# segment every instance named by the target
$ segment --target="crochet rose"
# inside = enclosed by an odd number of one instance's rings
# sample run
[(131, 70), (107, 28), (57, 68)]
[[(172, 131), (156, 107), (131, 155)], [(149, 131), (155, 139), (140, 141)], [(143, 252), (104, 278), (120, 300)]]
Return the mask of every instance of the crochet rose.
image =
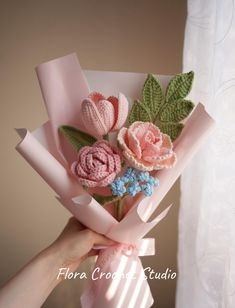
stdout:
[(77, 178), (80, 183), (88, 187), (102, 187), (106, 186), (112, 182), (121, 169), (121, 158), (117, 150), (110, 146), (108, 142), (104, 140), (96, 141), (92, 146), (85, 146), (78, 152), (78, 156), (77, 161), (73, 162), (71, 166), (71, 171)]
[(157, 170), (173, 166), (176, 161), (176, 155), (173, 151), (173, 146), (170, 138), (168, 135), (161, 133), (158, 127), (153, 124), (149, 122), (143, 122), (137, 121), (132, 124), (129, 128), (123, 128), (119, 131), (118, 138), (117, 138), (120, 145), (123, 150), (123, 154), (130, 165), (139, 170), (148, 171)]
[(118, 130), (121, 128), (126, 120), (128, 113), (128, 102), (125, 96), (120, 92), (118, 98), (111, 96), (106, 99), (102, 94), (96, 92), (92, 92), (88, 97), (82, 101), (81, 109), (82, 113), (82, 118), (85, 128), (93, 135), (98, 136), (102, 136), (107, 134), (108, 132)]

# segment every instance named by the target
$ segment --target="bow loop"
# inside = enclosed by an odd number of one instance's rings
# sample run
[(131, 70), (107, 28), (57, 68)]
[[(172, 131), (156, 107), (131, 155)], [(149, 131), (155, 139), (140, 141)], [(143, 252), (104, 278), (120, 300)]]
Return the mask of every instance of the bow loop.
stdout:
[(131, 256), (146, 256), (155, 255), (155, 239), (153, 238), (145, 238), (140, 240), (139, 240), (135, 243), (125, 244), (121, 244), (122, 246), (122, 253), (128, 257)]

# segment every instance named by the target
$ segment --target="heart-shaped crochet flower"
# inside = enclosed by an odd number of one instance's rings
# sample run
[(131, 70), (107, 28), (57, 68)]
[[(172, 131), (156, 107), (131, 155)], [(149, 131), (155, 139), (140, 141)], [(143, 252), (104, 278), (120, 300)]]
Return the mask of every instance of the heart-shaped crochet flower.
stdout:
[(118, 98), (111, 96), (106, 99), (102, 94), (96, 92), (92, 92), (87, 98), (83, 100), (81, 107), (82, 115), (82, 119), (85, 127), (90, 134), (97, 136), (105, 136), (108, 132), (118, 130), (122, 127), (126, 120), (128, 113), (128, 102), (125, 96), (120, 92)]
[(123, 150), (123, 154), (130, 165), (137, 169), (144, 171), (149, 171), (172, 167), (176, 161), (176, 155), (173, 150), (173, 145), (169, 136), (165, 134), (161, 133), (158, 127), (152, 123), (148, 122), (143, 122), (137, 121), (132, 124), (128, 129), (124, 127), (120, 130), (117, 138), (120, 145)]
[(118, 150), (110, 146), (108, 142), (104, 140), (100, 140), (95, 143), (91, 146), (85, 146), (78, 152), (78, 156), (77, 160), (71, 165), (71, 169), (72, 173), (76, 176), (81, 185), (89, 187), (104, 187), (112, 183), (116, 176), (121, 170), (121, 158), (118, 152)]

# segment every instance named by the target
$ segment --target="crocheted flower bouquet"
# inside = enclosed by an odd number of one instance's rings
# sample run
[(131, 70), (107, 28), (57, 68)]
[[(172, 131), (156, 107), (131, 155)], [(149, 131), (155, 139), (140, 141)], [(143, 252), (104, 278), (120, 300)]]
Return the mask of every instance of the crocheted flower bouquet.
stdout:
[[(106, 97), (98, 92), (91, 92), (81, 103), (81, 120), (85, 128), (85, 132), (67, 125), (60, 126), (59, 130), (70, 142), (77, 154), (77, 159), (71, 164), (70, 169), (80, 184), (102, 205), (111, 204), (116, 208), (116, 217), (119, 222), (123, 216), (123, 202), (126, 196), (134, 197), (141, 192), (147, 197), (151, 196), (154, 188), (160, 185), (155, 170), (168, 169), (174, 166), (177, 160), (172, 143), (181, 133), (183, 126), (181, 122), (190, 114), (194, 106), (192, 102), (185, 99), (191, 90), (194, 73), (188, 73), (180, 74), (172, 78), (167, 87), (165, 95), (160, 83), (153, 75), (149, 74), (143, 86), (141, 98), (135, 100), (130, 111), (128, 99), (123, 93), (119, 93), (118, 97), (112, 96)], [(94, 187), (105, 187), (109, 188), (104, 195), (92, 192)]]
[(180, 74), (170, 79), (161, 75), (159, 80), (152, 74), (82, 71), (75, 53), (40, 65), (36, 69), (49, 118), (48, 122), (31, 133), (23, 128), (17, 130), (23, 140), (15, 147), (57, 194), (57, 198), (83, 225), (116, 241), (117, 245), (110, 247), (94, 247), (100, 250), (95, 266), (98, 272), (110, 273), (110, 278), (101, 275), (95, 279), (91, 279), (81, 299), (82, 307), (88, 308), (119, 307), (150, 307), (154, 302), (139, 256), (155, 255), (154, 239), (143, 237), (165, 217), (170, 206), (153, 219), (149, 219), (186, 165), (204, 141), (215, 123), (206, 112), (202, 104), (198, 104), (192, 113), (194, 104), (186, 98), (192, 88), (193, 72)]

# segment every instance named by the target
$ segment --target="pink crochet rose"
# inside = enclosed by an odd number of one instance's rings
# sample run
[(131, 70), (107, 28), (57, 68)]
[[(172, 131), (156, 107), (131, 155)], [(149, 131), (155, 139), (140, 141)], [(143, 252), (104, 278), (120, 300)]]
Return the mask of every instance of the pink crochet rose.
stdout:
[(71, 171), (77, 178), (80, 183), (88, 187), (104, 187), (111, 183), (115, 178), (117, 174), (121, 171), (121, 158), (117, 150), (110, 146), (108, 142), (104, 140), (96, 141), (92, 146), (85, 146), (78, 152), (78, 156), (77, 161), (73, 162), (71, 166)]
[(120, 130), (117, 138), (120, 145), (123, 150), (123, 154), (130, 165), (139, 170), (148, 171), (157, 170), (173, 166), (176, 161), (176, 155), (173, 151), (173, 146), (170, 137), (167, 135), (162, 133), (157, 126), (152, 123), (148, 122), (143, 122), (137, 121), (132, 124), (129, 128), (123, 128)]
[(92, 92), (88, 97), (82, 101), (81, 109), (82, 113), (82, 119), (85, 127), (90, 134), (97, 136), (102, 136), (107, 134), (108, 132), (118, 130), (123, 126), (126, 120), (128, 113), (128, 102), (125, 96), (120, 92), (118, 98), (111, 96), (106, 99), (102, 94), (96, 92)]

